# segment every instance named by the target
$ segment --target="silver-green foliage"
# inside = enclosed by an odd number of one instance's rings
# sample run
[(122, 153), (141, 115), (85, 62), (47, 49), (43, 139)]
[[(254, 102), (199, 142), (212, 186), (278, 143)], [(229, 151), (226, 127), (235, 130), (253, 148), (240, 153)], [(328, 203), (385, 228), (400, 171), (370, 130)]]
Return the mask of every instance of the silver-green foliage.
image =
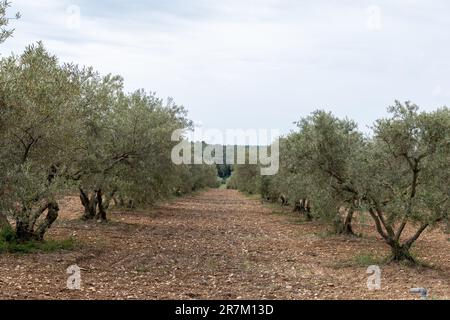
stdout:
[[(49, 226), (53, 223), (58, 208), (54, 198), (58, 192), (63, 192), (67, 182), (62, 179), (62, 174), (69, 168), (71, 161), (77, 151), (77, 130), (81, 124), (77, 104), (78, 85), (70, 76), (70, 69), (59, 65), (56, 57), (47, 53), (41, 43), (28, 47), (22, 55), (5, 58), (0, 61), (0, 165), (1, 169), (0, 192), (0, 208), (8, 213), (14, 219), (18, 235), (24, 239), (41, 238)], [(46, 219), (40, 219), (46, 209), (47, 211)]]
[[(74, 64), (62, 64), (44, 49), (42, 42), (28, 47), (22, 55), (0, 59), (0, 224), (4, 226), (14, 222), (16, 238), (20, 240), (41, 240), (58, 215), (58, 198), (79, 188), (81, 202), (85, 207), (84, 217), (106, 220), (106, 211), (113, 198), (119, 205), (122, 199), (138, 204), (147, 204), (176, 193), (181, 188), (188, 192), (201, 187), (210, 186), (217, 176), (210, 166), (178, 167), (173, 164), (170, 158), (172, 147), (177, 143), (170, 140), (173, 130), (191, 127), (185, 108), (176, 104), (170, 99), (164, 101), (153, 94), (140, 90), (130, 93), (123, 92), (123, 78), (116, 76), (101, 76), (91, 68), (80, 67)], [(185, 180), (180, 180), (180, 172), (187, 176)]]
[(313, 216), (332, 223), (337, 232), (352, 233), (352, 219), (355, 211), (368, 212), (375, 222), (376, 229), (392, 250), (391, 259), (397, 261), (405, 260), (415, 262), (409, 250), (426, 229), (449, 221), (450, 199), (450, 110), (444, 107), (431, 112), (421, 112), (417, 106), (409, 102), (403, 103), (398, 102), (388, 109), (390, 116), (376, 121), (373, 130), (373, 135), (365, 136), (358, 131), (356, 123), (347, 119), (340, 119), (325, 111), (316, 111), (298, 122), (298, 130), (281, 139), (280, 150), (280, 170), (278, 175), (268, 178), (260, 177), (256, 166), (244, 165), (235, 167), (230, 185), (244, 191), (260, 192), (265, 198), (275, 200), (279, 197), (287, 199), (290, 204), (295, 206), (300, 199), (308, 199), (311, 204)]

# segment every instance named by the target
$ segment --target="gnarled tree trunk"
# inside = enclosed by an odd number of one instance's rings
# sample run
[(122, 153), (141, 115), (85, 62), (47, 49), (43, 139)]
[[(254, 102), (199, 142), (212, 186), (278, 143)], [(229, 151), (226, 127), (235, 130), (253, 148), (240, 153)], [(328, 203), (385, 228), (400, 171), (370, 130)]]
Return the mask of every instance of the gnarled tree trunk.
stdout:
[(49, 202), (47, 210), (47, 214), (44, 220), (39, 225), (36, 229), (34, 233), (35, 240), (42, 241), (46, 232), (51, 226), (57, 218), (58, 216), (59, 211), (59, 207), (57, 203), (55, 202)]
[[(34, 241), (42, 241), (46, 232), (51, 226), (58, 217), (59, 207), (56, 201), (49, 201), (34, 211), (32, 211), (29, 209), (23, 209), (20, 216), (16, 218), (16, 232), (15, 232), (17, 241), (21, 242)], [(46, 217), (36, 226), (38, 220), (44, 212), (47, 212)]]
[(343, 220), (339, 212), (336, 216), (335, 226), (335, 230), (337, 234), (348, 235), (354, 236), (355, 234), (353, 230), (352, 223), (353, 218), (354, 214), (354, 208), (350, 208), (347, 212), (344, 219)]
[(100, 188), (98, 191), (97, 189), (96, 195), (98, 206), (98, 211), (96, 215), (96, 219), (99, 221), (107, 221), (106, 213), (106, 209), (103, 202), (103, 194)]
[(16, 219), (16, 239), (20, 242), (24, 242), (31, 241), (33, 238), (33, 234), (31, 230), (30, 230), (27, 222), (26, 221), (22, 221), (18, 219)]
[(95, 219), (103, 222), (107, 221), (107, 211), (109, 207), (110, 203), (114, 196), (116, 192), (115, 188), (111, 192), (104, 195), (102, 189), (98, 189), (91, 193), (90, 194), (85, 192), (80, 188), (80, 199), (83, 206), (85, 210), (82, 219), (85, 220), (91, 220)]
[(286, 206), (288, 205), (288, 201), (286, 197), (286, 195), (285, 197), (282, 193), (280, 196), (281, 204), (282, 206)]
[(311, 212), (310, 201), (307, 199), (301, 199), (295, 202), (293, 211), (296, 212), (298, 212), (304, 215), (307, 221), (312, 221), (313, 219), (313, 215), (312, 217)]
[(98, 204), (97, 191), (95, 191), (90, 194), (85, 192), (80, 188), (80, 199), (82, 204), (84, 208), (84, 213), (82, 217), (83, 220), (91, 220), (97, 217), (97, 205)]
[(393, 241), (390, 243), (391, 251), (391, 256), (389, 260), (393, 262), (397, 262), (406, 261), (412, 263), (416, 263), (415, 259), (414, 258), (410, 252), (410, 246), (403, 244), (404, 245), (400, 244), (401, 243), (397, 241)]
[[(375, 223), (378, 233), (382, 236), (385, 241), (391, 248), (391, 256), (389, 261), (394, 262), (399, 262), (404, 261), (412, 263), (416, 263), (416, 262), (410, 251), (411, 247), (415, 242), (427, 228), (431, 223), (424, 223), (417, 229), (415, 234), (408, 239), (402, 242), (401, 240), (401, 236), (407, 223), (406, 217), (396, 231), (393, 224), (388, 222), (381, 211), (377, 209), (370, 208), (369, 212)], [(435, 220), (439, 222), (439, 219)]]

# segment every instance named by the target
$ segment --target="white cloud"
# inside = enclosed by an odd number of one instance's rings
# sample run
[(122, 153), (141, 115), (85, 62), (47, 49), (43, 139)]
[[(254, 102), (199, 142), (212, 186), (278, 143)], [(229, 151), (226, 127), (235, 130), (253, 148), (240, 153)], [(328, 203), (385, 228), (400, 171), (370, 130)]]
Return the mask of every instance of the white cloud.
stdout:
[[(341, 115), (348, 115), (366, 124), (384, 113), (385, 107), (396, 99), (410, 100), (432, 107), (436, 103), (443, 103), (444, 96), (431, 94), (429, 83), (438, 83), (443, 87), (448, 86), (450, 23), (445, 14), (450, 7), (447, 1), (428, 2), (419, 0), (383, 1), (371, 2), (270, 0), (186, 1), (139, 1), (94, 3), (82, 0), (47, 0), (41, 1), (13, 0), (14, 7), (22, 12), (23, 18), (15, 24), (15, 36), (0, 47), (3, 56), (11, 51), (18, 53), (28, 44), (40, 40), (64, 61), (72, 61), (93, 66), (104, 73), (110, 72), (124, 75), (129, 90), (141, 87), (157, 91), (160, 96), (173, 96), (176, 101), (187, 106), (192, 118), (202, 121), (207, 127), (276, 128), (287, 130), (292, 122), (316, 108), (329, 108)], [(80, 21), (67, 25), (77, 10), (69, 10), (74, 5), (80, 7)]]
[(437, 96), (441, 95), (443, 91), (441, 86), (437, 85), (439, 86), (437, 86), (433, 89), (432, 94), (433, 96)]

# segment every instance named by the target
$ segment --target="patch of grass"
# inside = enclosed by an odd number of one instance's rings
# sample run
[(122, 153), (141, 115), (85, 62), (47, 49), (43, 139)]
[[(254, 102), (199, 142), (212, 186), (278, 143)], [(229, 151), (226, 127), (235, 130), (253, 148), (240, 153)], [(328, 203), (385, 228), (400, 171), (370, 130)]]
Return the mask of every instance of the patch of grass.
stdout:
[(134, 267), (135, 271), (139, 272), (140, 273), (147, 273), (151, 271), (152, 270), (151, 266), (150, 266), (146, 264), (140, 264)]
[(70, 238), (61, 240), (48, 240), (40, 242), (41, 241), (18, 242), (15, 237), (14, 231), (10, 228), (5, 228), (0, 231), (0, 253), (20, 253), (27, 254), (25, 253), (47, 252), (51, 252), (63, 250), (73, 250), (76, 244), (74, 239)]
[(203, 260), (199, 260), (198, 265), (201, 268), (203, 268), (209, 271), (215, 272), (216, 271), (220, 268), (220, 262), (216, 256), (205, 256)]
[(22, 243), (13, 242), (9, 243), (4, 243), (4, 247), (0, 242), (0, 252), (4, 251), (11, 253), (26, 253), (47, 252), (51, 252), (65, 250), (72, 250), (75, 246), (75, 240), (72, 238), (61, 240), (49, 240), (41, 242), (33, 241)]
[(249, 260), (245, 258), (241, 261), (240, 266), (240, 268), (239, 269), (244, 272), (249, 272), (253, 270), (254, 270), (254, 264)]
[(299, 218), (293, 218), (289, 220), (290, 223), (296, 225), (304, 225), (309, 223), (311, 221), (307, 221), (303, 219)]
[(352, 258), (352, 261), (355, 265), (364, 267), (372, 265), (379, 265), (385, 263), (385, 258), (382, 258), (375, 255), (371, 253), (360, 253), (362, 254), (358, 254)]
[(260, 194), (256, 194), (245, 192), (242, 193), (248, 198), (254, 200), (261, 200), (261, 196)]
[(341, 268), (352, 267), (367, 267), (371, 265), (380, 265), (378, 266), (385, 265), (387, 262), (387, 258), (378, 256), (372, 253), (359, 253), (349, 259), (345, 259), (332, 264), (330, 266), (337, 269)]
[(15, 233), (13, 229), (10, 227), (8, 226), (1, 229), (0, 230), (0, 243), (5, 242), (11, 242), (15, 241)]
[(315, 235), (320, 238), (323, 239), (332, 238), (337, 236), (338, 235), (334, 232), (330, 230), (325, 230), (323, 231), (315, 232)]

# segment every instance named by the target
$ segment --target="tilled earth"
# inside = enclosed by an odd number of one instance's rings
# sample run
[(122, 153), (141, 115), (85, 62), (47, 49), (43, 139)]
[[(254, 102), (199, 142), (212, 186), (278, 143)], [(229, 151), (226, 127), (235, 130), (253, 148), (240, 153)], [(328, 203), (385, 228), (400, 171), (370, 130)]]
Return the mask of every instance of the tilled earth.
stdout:
[[(111, 212), (108, 224), (80, 221), (82, 210), (76, 196), (63, 199), (60, 217), (47, 236), (54, 239), (76, 238), (77, 245), (74, 250), (49, 253), (23, 254), (0, 254), (0, 299), (417, 299), (408, 290), (413, 287), (426, 287), (433, 299), (450, 299), (450, 237), (438, 229), (426, 232), (414, 248), (414, 253), (427, 267), (410, 267), (396, 264), (382, 265), (381, 290), (367, 290), (367, 265), (357, 261), (368, 255), (383, 257), (389, 254), (389, 249), (374, 232), (368, 221), (360, 221), (356, 231), (365, 233), (363, 237), (330, 236), (320, 223), (305, 222), (297, 215), (246, 197), (237, 191), (216, 189), (207, 191), (141, 212)], [(82, 290), (70, 290), (66, 288), (68, 267), (75, 264), (81, 268)]]

